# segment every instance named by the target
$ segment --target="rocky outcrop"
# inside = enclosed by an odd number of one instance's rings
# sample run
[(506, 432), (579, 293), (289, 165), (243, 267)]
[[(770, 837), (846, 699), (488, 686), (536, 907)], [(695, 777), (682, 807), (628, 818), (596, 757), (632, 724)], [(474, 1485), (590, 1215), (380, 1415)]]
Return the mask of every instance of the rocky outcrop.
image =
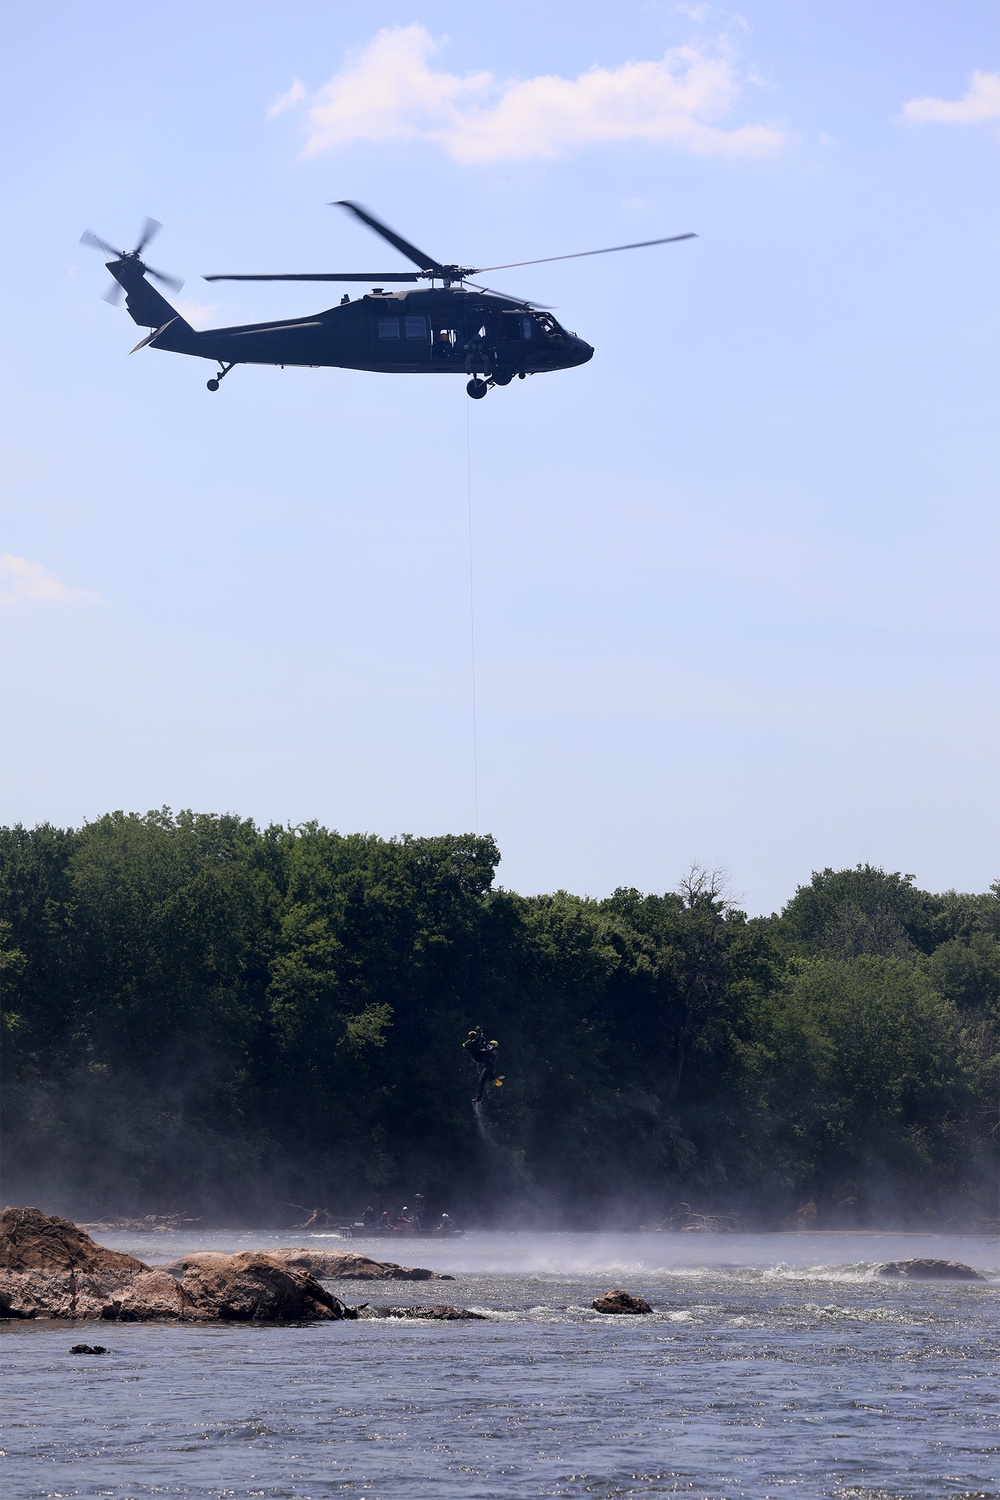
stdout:
[(973, 1268), (963, 1263), (931, 1258), (916, 1258), (907, 1260), (884, 1263), (876, 1268), (876, 1274), (881, 1277), (896, 1279), (921, 1280), (935, 1280), (986, 1281), (985, 1277)]
[(119, 1321), (263, 1321), (276, 1322), (330, 1320), (354, 1316), (353, 1312), (306, 1271), (264, 1252), (194, 1256), (172, 1268), (148, 1266), (133, 1257), (103, 1249), (76, 1226), (29, 1209), (7, 1209), (0, 1217), (0, 1317), (23, 1319), (47, 1318)]
[(654, 1310), (644, 1299), (634, 1296), (620, 1289), (613, 1289), (593, 1301), (592, 1306), (596, 1311), (606, 1314), (649, 1314)]
[(100, 1273), (0, 1270), (0, 1317), (24, 1319), (46, 1318), (130, 1322), (163, 1321), (200, 1322), (223, 1321), (262, 1321), (275, 1322), (328, 1320), (353, 1316), (343, 1303), (306, 1272), (295, 1271), (252, 1251), (220, 1258), (215, 1265), (194, 1267), (180, 1278), (156, 1267), (138, 1272)]
[[(357, 1253), (316, 1250), (305, 1248), (271, 1250), (263, 1253), (291, 1269), (303, 1271), (315, 1277), (330, 1280), (348, 1279), (361, 1280), (396, 1280), (419, 1281), (432, 1279), (453, 1280), (451, 1276), (434, 1272), (426, 1268), (401, 1266), (395, 1263), (378, 1261)], [(210, 1260), (226, 1259), (221, 1252), (202, 1252), (163, 1263), (161, 1268), (176, 1273), (197, 1264), (208, 1264)]]
[[(193, 1314), (201, 1320), (248, 1321), (291, 1321), (340, 1319), (351, 1314), (344, 1304), (306, 1271), (290, 1267), (269, 1253), (248, 1251), (236, 1255), (213, 1257), (210, 1263), (193, 1263), (183, 1273), (180, 1289)], [(185, 1310), (184, 1319), (191, 1315)]]
[(45, 1270), (96, 1272), (144, 1271), (148, 1267), (135, 1257), (101, 1247), (80, 1227), (67, 1220), (45, 1214), (33, 1207), (17, 1208), (7, 1207), (0, 1214), (0, 1267), (14, 1271)]
[(452, 1276), (419, 1267), (405, 1267), (392, 1262), (378, 1261), (357, 1253), (304, 1250), (279, 1250), (272, 1253), (284, 1259), (286, 1264), (307, 1271), (317, 1278), (332, 1279), (423, 1281), (432, 1279), (453, 1280)]
[(383, 1305), (366, 1305), (353, 1310), (357, 1317), (363, 1319), (388, 1318), (424, 1319), (448, 1321), (467, 1320), (487, 1320), (484, 1314), (478, 1314), (467, 1309), (438, 1304), (423, 1306), (400, 1307)]
[(127, 1321), (177, 1320), (183, 1316), (185, 1304), (177, 1282), (167, 1274), (143, 1268), (139, 1271), (113, 1271), (37, 1270), (15, 1271), (0, 1268), (0, 1316), (7, 1318), (105, 1319)]

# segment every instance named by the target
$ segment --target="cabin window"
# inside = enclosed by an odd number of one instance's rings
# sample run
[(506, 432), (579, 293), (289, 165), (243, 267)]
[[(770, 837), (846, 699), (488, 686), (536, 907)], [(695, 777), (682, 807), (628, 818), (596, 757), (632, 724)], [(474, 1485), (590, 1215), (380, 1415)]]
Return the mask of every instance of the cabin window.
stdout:
[(521, 318), (522, 330), (522, 335), (524, 339), (529, 339), (532, 337), (533, 325), (532, 317), (524, 316)]
[(399, 319), (395, 317), (378, 316), (377, 320), (378, 334), (379, 339), (396, 339), (400, 338)]
[(500, 338), (502, 342), (519, 342), (522, 337), (521, 317), (515, 313), (502, 313), (500, 320)]
[(458, 341), (458, 331), (452, 328), (445, 328), (435, 327), (433, 331), (432, 344), (433, 354), (437, 357), (445, 357), (451, 355)]
[(426, 341), (427, 337), (427, 325), (425, 317), (407, 315), (404, 320), (405, 334), (406, 339), (418, 339)]

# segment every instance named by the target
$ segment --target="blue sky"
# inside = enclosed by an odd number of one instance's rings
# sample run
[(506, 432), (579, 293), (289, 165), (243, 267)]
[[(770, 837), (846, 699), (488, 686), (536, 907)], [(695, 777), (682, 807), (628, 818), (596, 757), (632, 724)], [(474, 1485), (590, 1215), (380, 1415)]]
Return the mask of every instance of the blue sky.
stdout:
[[(1000, 39), (993, 3), (766, 0), (740, 7), (547, 0), (473, 8), (463, 4), (8, 3), (5, 7), (5, 497), (3, 821), (78, 823), (112, 808), (188, 807), (384, 834), (464, 832), (476, 824), (470, 667), (467, 424), (471, 449), (478, 744), (478, 828), (499, 838), (502, 883), (519, 891), (671, 888), (692, 861), (725, 866), (748, 911), (774, 910), (813, 869), (871, 859), (934, 888), (983, 889), (996, 873), (997, 223)], [(236, 369), (216, 396), (204, 390), (209, 365), (152, 350), (126, 357), (140, 331), (101, 299), (108, 274), (78, 239), (84, 227), (127, 247), (147, 213), (165, 224), (149, 260), (187, 279), (177, 301), (199, 326), (305, 313), (337, 299), (340, 289), (204, 283), (203, 272), (392, 268), (397, 256), (328, 202), (356, 198), (441, 259), (488, 265), (695, 230), (700, 238), (676, 246), (503, 273), (502, 288), (545, 302), (597, 349), (585, 368), (517, 383), (470, 404), (461, 381), (326, 370)]]

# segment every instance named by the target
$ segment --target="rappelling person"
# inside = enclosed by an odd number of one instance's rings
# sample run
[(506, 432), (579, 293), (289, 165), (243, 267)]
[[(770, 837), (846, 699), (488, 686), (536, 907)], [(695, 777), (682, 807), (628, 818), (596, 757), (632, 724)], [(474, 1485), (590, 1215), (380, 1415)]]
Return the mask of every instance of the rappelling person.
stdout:
[(486, 1040), (482, 1026), (478, 1026), (469, 1032), (463, 1047), (480, 1070), (476, 1095), (472, 1102), (476, 1104), (481, 1103), (487, 1082), (493, 1082), (497, 1087), (501, 1086), (503, 1079), (497, 1075), (499, 1044), (496, 1040)]

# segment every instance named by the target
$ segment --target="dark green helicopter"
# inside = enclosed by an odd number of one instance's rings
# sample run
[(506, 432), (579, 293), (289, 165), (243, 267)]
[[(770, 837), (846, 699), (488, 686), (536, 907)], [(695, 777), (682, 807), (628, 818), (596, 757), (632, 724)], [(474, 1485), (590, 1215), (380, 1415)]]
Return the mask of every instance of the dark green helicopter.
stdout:
[(335, 205), (345, 208), (416, 264), (416, 272), (212, 275), (204, 280), (406, 283), (428, 280), (429, 287), (388, 292), (382, 284), (354, 300), (345, 294), (339, 305), (305, 318), (197, 331), (146, 281), (147, 274), (177, 290), (183, 283), (146, 265), (140, 256), (161, 225), (147, 218), (138, 245), (130, 252), (117, 251), (86, 230), (80, 241), (111, 257), (106, 264), (116, 283), (106, 295), (115, 302), (125, 290), (127, 310), (136, 323), (152, 330), (132, 351), (147, 347), (218, 361), (219, 371), (206, 385), (212, 392), (236, 364), (330, 366), (390, 373), (460, 373), (468, 377), (467, 393), (480, 400), (491, 386), (507, 386), (513, 378), (578, 366), (592, 359), (594, 348), (567, 330), (541, 305), (494, 291), (470, 279), (487, 272), (675, 242), (696, 237), (690, 233), (605, 249), (482, 268), (445, 264), (415, 247), (356, 203), (342, 201)]

